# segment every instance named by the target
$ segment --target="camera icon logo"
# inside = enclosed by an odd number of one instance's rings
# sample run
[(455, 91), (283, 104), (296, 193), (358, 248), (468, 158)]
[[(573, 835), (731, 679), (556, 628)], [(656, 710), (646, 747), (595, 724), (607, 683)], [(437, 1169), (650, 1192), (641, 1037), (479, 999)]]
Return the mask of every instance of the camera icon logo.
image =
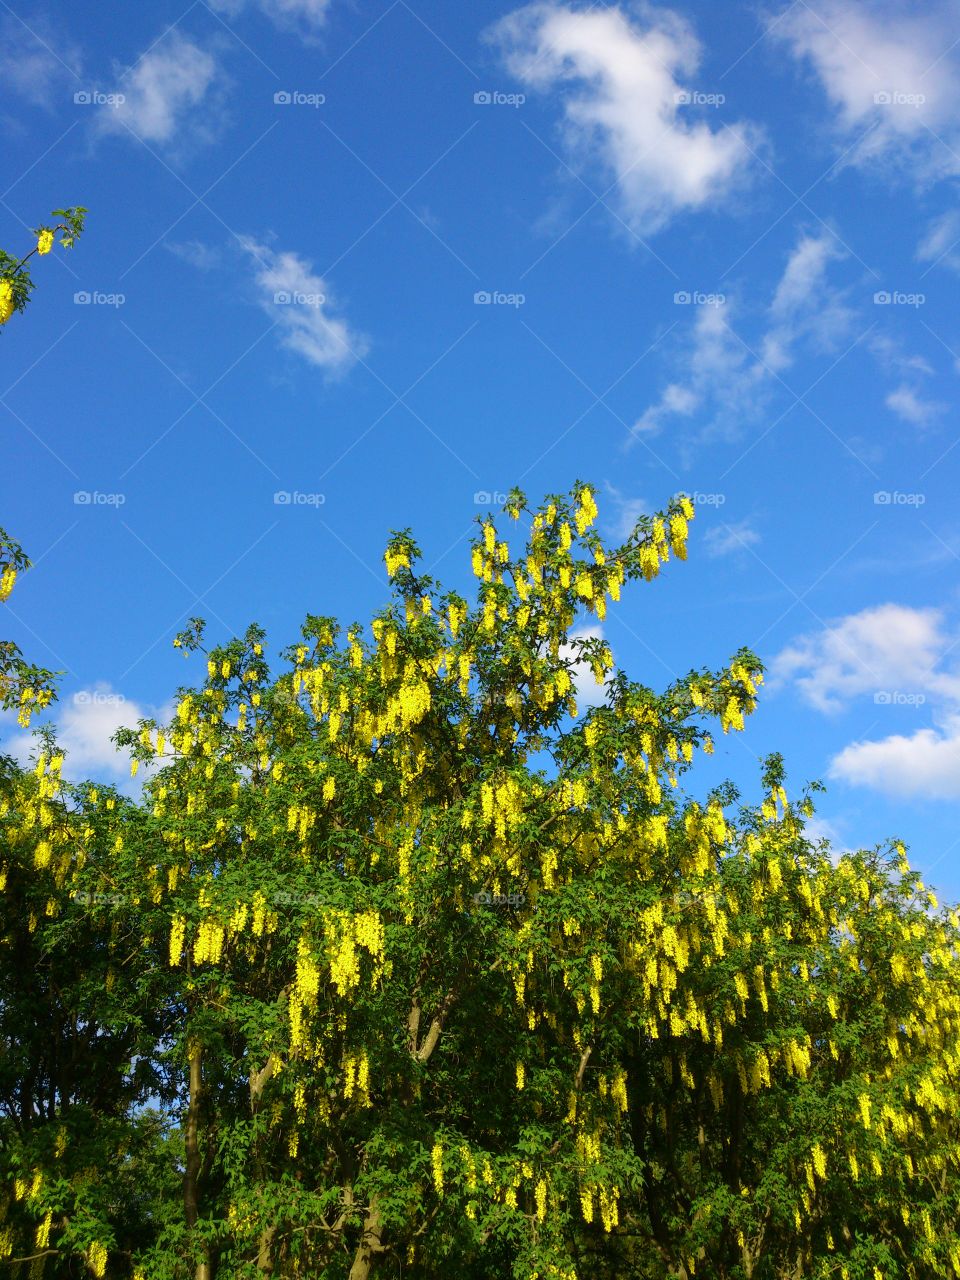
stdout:
[(690, 91), (683, 90), (675, 92), (674, 97), (675, 105), (690, 105), (692, 100)]
[(475, 292), (473, 299), (475, 304), (482, 305), (489, 305), (491, 302), (491, 296), (490, 292), (482, 290)]
[(291, 303), (291, 294), (287, 291), (282, 290), (274, 293), (273, 303), (283, 305)]
[(479, 91), (473, 94), (473, 102), (478, 105), (489, 105), (492, 101), (492, 94), (488, 91)]
[(73, 298), (74, 304), (81, 305), (87, 305), (91, 303), (91, 294), (87, 291), (82, 290), (74, 293)]
[(273, 96), (274, 103), (278, 105), (290, 105), (292, 98), (290, 91), (278, 91)]

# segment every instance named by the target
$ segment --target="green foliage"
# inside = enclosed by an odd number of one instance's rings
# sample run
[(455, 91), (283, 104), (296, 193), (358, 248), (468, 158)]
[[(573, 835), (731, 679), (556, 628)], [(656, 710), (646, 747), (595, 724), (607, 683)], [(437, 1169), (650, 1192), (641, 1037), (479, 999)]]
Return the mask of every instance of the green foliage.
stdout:
[(6, 323), (14, 312), (23, 312), (35, 287), (26, 263), (36, 254), (43, 256), (49, 252), (58, 232), (60, 245), (66, 249), (72, 248), (83, 230), (86, 209), (80, 206), (51, 211), (51, 218), (59, 218), (63, 220), (52, 225), (45, 224), (32, 229), (38, 243), (24, 257), (16, 258), (0, 248), (0, 326)]
[[(653, 580), (671, 554), (682, 560), (692, 505), (683, 496), (611, 547), (596, 534), (593, 492), (580, 483), (533, 509), (516, 489), (504, 509), (524, 537), (514, 550), (491, 517), (481, 518), (472, 551), (474, 602), (417, 572), (420, 551), (408, 530), (392, 534), (385, 556), (393, 597), (367, 628), (312, 614), (274, 669), (261, 628), (214, 646), (196, 618), (174, 643), (206, 677), (179, 691), (170, 723), (146, 720), (115, 737), (147, 777), (138, 803), (104, 787), (63, 783), (63, 757), (48, 733), (31, 770), (9, 766), (0, 784), (2, 883), (0, 1142), (6, 1173), (0, 1261), (51, 1277), (390, 1277), (716, 1277), (721, 1280), (956, 1276), (960, 1269), (959, 918), (929, 896), (899, 845), (834, 858), (804, 836), (811, 795), (788, 801), (782, 757), (763, 761), (761, 805), (747, 806), (729, 782), (698, 803), (679, 788), (698, 751), (713, 751), (712, 727), (741, 731), (762, 683), (763, 664), (745, 648), (718, 671), (692, 671), (659, 694), (616, 670), (605, 642), (574, 633), (583, 611), (600, 620), (626, 580)], [(591, 668), (604, 700), (580, 714), (577, 685)]]

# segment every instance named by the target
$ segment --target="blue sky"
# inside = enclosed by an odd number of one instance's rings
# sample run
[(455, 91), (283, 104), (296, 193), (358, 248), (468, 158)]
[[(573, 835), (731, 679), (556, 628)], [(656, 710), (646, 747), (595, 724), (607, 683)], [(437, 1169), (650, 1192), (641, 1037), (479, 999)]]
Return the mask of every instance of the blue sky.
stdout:
[[(88, 229), (76, 249), (38, 262), (36, 298), (0, 338), (4, 524), (36, 562), (8, 603), (7, 631), (33, 660), (65, 671), (57, 714), (73, 774), (124, 779), (109, 733), (167, 705), (176, 685), (200, 679), (169, 643), (190, 615), (203, 615), (216, 642), (261, 622), (277, 651), (293, 640), (306, 611), (364, 620), (386, 600), (383, 548), (389, 528), (414, 527), (428, 571), (450, 586), (467, 586), (476, 495), (522, 486), (533, 501), (580, 478), (593, 482), (609, 537), (683, 490), (697, 503), (688, 561), (628, 590), (603, 627), (619, 666), (654, 687), (750, 645), (771, 670), (756, 714), (687, 780), (694, 792), (728, 776), (757, 801), (760, 756), (784, 752), (790, 791), (822, 778), (815, 829), (845, 849), (903, 837), (914, 863), (946, 898), (960, 899), (960, 528), (957, 520), (960, 224), (960, 23), (949, 5), (819, 0), (789, 4), (451, 4), (436, 0), (211, 0), (180, 4), (74, 0), (68, 4), (0, 5), (4, 138), (0, 244), (26, 252), (31, 228), (64, 203), (88, 206)], [(22, 751), (15, 724), (3, 721), (6, 746)]]

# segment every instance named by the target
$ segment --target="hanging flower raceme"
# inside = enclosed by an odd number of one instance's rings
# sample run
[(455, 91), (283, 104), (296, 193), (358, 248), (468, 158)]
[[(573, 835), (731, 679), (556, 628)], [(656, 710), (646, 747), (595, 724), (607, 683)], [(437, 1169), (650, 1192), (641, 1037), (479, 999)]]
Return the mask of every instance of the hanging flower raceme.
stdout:
[(0, 324), (6, 323), (15, 310), (15, 294), (13, 284), (9, 278), (1, 278), (0, 283)]

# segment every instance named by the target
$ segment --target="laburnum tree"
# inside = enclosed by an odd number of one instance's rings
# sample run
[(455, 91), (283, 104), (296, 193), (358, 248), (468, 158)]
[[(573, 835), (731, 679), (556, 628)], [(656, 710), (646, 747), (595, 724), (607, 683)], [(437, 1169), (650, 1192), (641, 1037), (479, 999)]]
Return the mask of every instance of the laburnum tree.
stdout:
[(44, 256), (50, 252), (59, 233), (61, 246), (68, 249), (73, 247), (77, 238), (82, 233), (87, 210), (81, 206), (72, 206), (67, 208), (54, 210), (50, 217), (62, 220), (51, 224), (44, 224), (32, 229), (37, 244), (19, 259), (0, 248), (0, 326), (4, 326), (15, 312), (23, 312), (30, 299), (34, 286), (27, 263), (35, 255)]
[[(712, 725), (739, 731), (756, 704), (763, 664), (744, 648), (720, 671), (694, 670), (659, 694), (616, 670), (607, 643), (577, 626), (585, 614), (600, 621), (627, 581), (654, 579), (671, 554), (684, 560), (692, 504), (682, 496), (614, 547), (600, 539), (593, 491), (581, 482), (534, 508), (514, 489), (503, 511), (524, 536), (515, 548), (492, 516), (482, 518), (472, 552), (477, 598), (469, 600), (421, 573), (411, 532), (393, 534), (385, 556), (393, 597), (367, 628), (313, 615), (273, 672), (261, 629), (210, 647), (199, 619), (174, 642), (207, 678), (178, 692), (171, 723), (146, 721), (116, 736), (146, 777), (140, 802), (105, 786), (65, 784), (54, 735), (41, 736), (34, 768), (6, 764), (0, 806), (3, 893), (0, 1266), (17, 1275), (206, 1280), (246, 1277), (603, 1280), (608, 1277), (887, 1280), (960, 1275), (960, 919), (926, 890), (900, 844), (838, 857), (804, 836), (811, 789), (791, 803), (779, 754), (765, 760), (762, 803), (748, 807), (728, 782), (699, 802), (679, 789), (698, 751), (713, 751)], [(591, 673), (603, 697), (580, 712), (577, 689)]]

